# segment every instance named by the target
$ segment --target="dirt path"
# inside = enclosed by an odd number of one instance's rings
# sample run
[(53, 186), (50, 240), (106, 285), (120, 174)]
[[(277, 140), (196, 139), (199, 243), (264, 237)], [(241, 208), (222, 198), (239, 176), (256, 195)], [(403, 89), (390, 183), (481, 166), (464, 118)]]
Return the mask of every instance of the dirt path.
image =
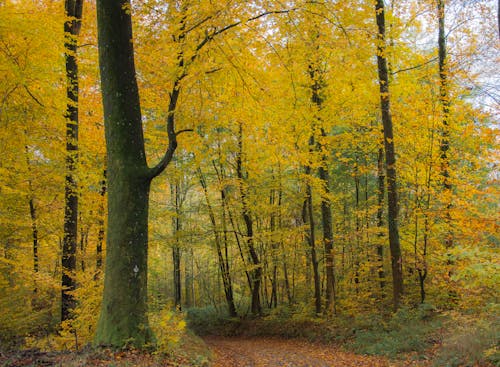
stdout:
[(423, 366), (418, 364), (396, 363), (380, 357), (369, 357), (342, 351), (336, 347), (310, 343), (305, 341), (269, 338), (238, 338), (208, 337), (204, 339), (214, 354), (213, 367), (378, 367), (413, 366)]

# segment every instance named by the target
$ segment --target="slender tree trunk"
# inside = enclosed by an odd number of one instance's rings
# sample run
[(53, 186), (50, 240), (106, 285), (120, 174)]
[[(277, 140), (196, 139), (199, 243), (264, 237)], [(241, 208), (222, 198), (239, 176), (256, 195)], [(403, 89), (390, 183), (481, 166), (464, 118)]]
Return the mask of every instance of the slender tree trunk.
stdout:
[(360, 181), (359, 177), (358, 162), (358, 158), (356, 157), (355, 165), (354, 170), (355, 194), (355, 240), (356, 248), (353, 252), (354, 277), (354, 281), (356, 288), (355, 290), (357, 295), (359, 292), (360, 276), (359, 272), (360, 264), (360, 259), (359, 261), (361, 250), (360, 236), (361, 228), (359, 214)]
[(421, 303), (424, 303), (426, 298), (425, 281), (427, 279), (428, 271), (427, 261), (428, 243), (428, 239), (430, 231), (430, 220), (429, 215), (431, 200), (431, 188), (432, 166), (433, 155), (434, 137), (434, 128), (431, 131), (431, 136), (429, 156), (429, 163), (426, 174), (426, 194), (425, 207), (423, 212), (424, 214), (424, 227), (423, 240), (422, 259), (417, 270), (418, 272), (419, 282)]
[(66, 19), (64, 24), (66, 73), (67, 107), (65, 115), (66, 119), (66, 166), (65, 189), (64, 234), (62, 253), (61, 306), (61, 321), (71, 318), (71, 311), (75, 306), (75, 299), (71, 293), (76, 287), (76, 282), (74, 278), (74, 273), (76, 269), (76, 254), (78, 230), (78, 200), (76, 175), (78, 156), (78, 96), (79, 92), (78, 81), (77, 46), (77, 39), (80, 32), (83, 0), (65, 0), (65, 11)]
[[(319, 177), (322, 182), (324, 194), (321, 197), (321, 211), (322, 217), (323, 239), (325, 254), (326, 288), (326, 301), (325, 310), (327, 314), (332, 314), (336, 312), (336, 301), (335, 278), (333, 243), (333, 229), (332, 222), (331, 205), (329, 197), (330, 191), (330, 178), (328, 168), (329, 158), (327, 153), (329, 149), (323, 144), (318, 141), (317, 148), (321, 154), (321, 164), (318, 170)], [(320, 94), (323, 87), (322, 75), (316, 70), (311, 70), (311, 78), (314, 82), (312, 88), (312, 102), (317, 107), (318, 111), (322, 109), (323, 100)], [(322, 138), (327, 136), (325, 130), (320, 128)]]
[(232, 317), (236, 317), (237, 313), (234, 301), (233, 284), (230, 270), (229, 257), (228, 234), (226, 217), (225, 194), (225, 190), (221, 188), (220, 192), (221, 196), (221, 200), (224, 204), (221, 206), (222, 214), (223, 238), (223, 251), (222, 263), (225, 276), (225, 284), (226, 298), (228, 305), (229, 315)]
[(194, 291), (193, 287), (194, 287), (193, 277), (194, 273), (193, 264), (193, 249), (189, 248), (184, 258), (185, 268), (185, 306), (188, 308), (193, 307), (194, 303)]
[(278, 261), (277, 257), (278, 243), (274, 240), (274, 236), (276, 229), (276, 215), (274, 207), (275, 205), (275, 189), (270, 189), (269, 203), (271, 207), (270, 225), (271, 241), (272, 261), (271, 288), (271, 299), (269, 305), (270, 308), (277, 307), (277, 303), (278, 295), (277, 297), (278, 290), (277, 277)]
[[(88, 225), (84, 228), (80, 224), (80, 255), (81, 259), (80, 260), (81, 270), (84, 272), (86, 269), (85, 259), (86, 257), (86, 252), (88, 245), (88, 237), (90, 229), (90, 226)], [(82, 222), (81, 219), (81, 215), (80, 218), (80, 223)]]
[(445, 214), (444, 216), (447, 228), (445, 243), (446, 248), (450, 249), (453, 245), (452, 219), (450, 211), (452, 206), (452, 187), (450, 179), (449, 164), (449, 159), (448, 154), (450, 146), (449, 138), (450, 134), (449, 122), (450, 114), (450, 107), (451, 103), (448, 88), (448, 75), (447, 54), (445, 28), (445, 0), (437, 0), (438, 24), (438, 46), (439, 66), (440, 88), (440, 99), (442, 111), (440, 151), (441, 167), (441, 173), (443, 180), (443, 184), (445, 204)]
[(289, 278), (288, 269), (286, 258), (284, 254), (283, 255), (283, 268), (284, 284), (288, 302), (290, 305), (294, 302)]
[(387, 63), (386, 46), (385, 19), (384, 4), (383, 0), (377, 0), (375, 7), (378, 30), (377, 49), (377, 58), (380, 93), (380, 102), (384, 134), (384, 138), (388, 200), (388, 217), (389, 239), (390, 248), (393, 285), (393, 299), (394, 309), (398, 309), (400, 304), (403, 293), (403, 282), (402, 259), (399, 235), (398, 220), (398, 201), (395, 146), (394, 144), (393, 127), (390, 104), (389, 83), (389, 79)]
[[(33, 270), (36, 274), (39, 270), (39, 263), (38, 252), (39, 246), (38, 225), (37, 212), (35, 204), (35, 200), (33, 187), (32, 180), (28, 178), (29, 196), (29, 205), (31, 224), (32, 229), (33, 249)], [(25, 149), (27, 168), (29, 172), (31, 169), (31, 164), (29, 156), (29, 150), (26, 144)], [(38, 292), (37, 291), (36, 284), (35, 286), (34, 293)]]
[(380, 147), (378, 151), (377, 166), (378, 185), (377, 192), (377, 220), (378, 236), (377, 252), (378, 260), (378, 275), (382, 298), (385, 296), (384, 287), (385, 289), (384, 253), (384, 248), (382, 244), (382, 240), (384, 236), (383, 231), (384, 224), (383, 215), (384, 210), (383, 209), (385, 193), (385, 184), (384, 161), (384, 148)]
[[(319, 178), (323, 181), (325, 193), (321, 201), (322, 224), (323, 228), (323, 237), (325, 253), (326, 288), (326, 302), (325, 309), (328, 314), (336, 313), (336, 300), (335, 277), (334, 252), (333, 245), (333, 229), (332, 222), (331, 205), (329, 197), (330, 192), (329, 185), (330, 178), (329, 177), (328, 168), (322, 165), (319, 169)], [(322, 163), (326, 165), (326, 159), (324, 158)]]
[(179, 232), (181, 229), (180, 211), (179, 186), (178, 180), (175, 184), (171, 184), (170, 188), (171, 192), (172, 205), (174, 210), (175, 215), (172, 219), (172, 227), (174, 238), (174, 244), (172, 248), (173, 272), (174, 298), (174, 305), (175, 309), (180, 311), (182, 309), (181, 300), (181, 271), (180, 267), (181, 263), (181, 251), (178, 238)]
[[(33, 248), (33, 270), (36, 274), (39, 270), (38, 246), (38, 231), (37, 216), (36, 209), (33, 196), (29, 200), (30, 215), (31, 219), (32, 226)], [(31, 181), (30, 183), (30, 187), (31, 185)]]
[[(321, 125), (321, 118), (320, 113), (323, 107), (324, 100), (323, 91), (325, 87), (324, 73), (320, 66), (322, 62), (320, 52), (320, 46), (318, 42), (313, 45), (312, 60), (308, 67), (311, 84), (311, 102), (316, 110), (312, 123), (312, 134), (318, 128), (322, 137), (316, 143), (316, 149), (320, 153), (321, 163), (318, 169), (318, 174), (323, 187), (323, 192), (321, 196), (321, 208), (324, 251), (325, 249), (326, 299), (325, 310), (327, 314), (332, 314), (336, 311), (335, 275), (333, 245), (333, 229), (332, 222), (331, 205), (329, 196), (330, 192), (330, 180), (328, 167), (330, 158), (329, 155), (329, 150), (324, 141), (327, 134), (325, 130)], [(313, 36), (315, 41), (319, 40), (321, 32), (318, 28), (318, 24), (313, 23)]]
[(427, 262), (428, 237), (429, 231), (429, 220), (427, 212), (424, 219), (424, 226), (423, 245), (422, 258), (421, 263), (417, 269), (419, 278), (420, 298), (422, 304), (424, 303), (426, 298), (425, 281), (428, 275)]
[(262, 280), (262, 265), (254, 245), (253, 230), (253, 222), (247, 200), (247, 193), (244, 185), (243, 168), (242, 164), (243, 156), (243, 128), (241, 123), (239, 124), (238, 141), (237, 172), (237, 176), (239, 181), (240, 194), (242, 203), (242, 214), (246, 229), (246, 235), (247, 245), (251, 261), (254, 268), (251, 273), (252, 275), (252, 286), (251, 311), (253, 315), (260, 315), (262, 311), (260, 297), (260, 288)]
[(181, 250), (177, 243), (172, 249), (173, 272), (174, 294), (174, 306), (176, 310), (181, 311), (182, 309), (181, 297), (182, 293), (181, 280), (181, 273), (180, 269), (181, 261)]
[(98, 213), (98, 236), (96, 248), (96, 270), (97, 270), (96, 274), (102, 270), (103, 254), (103, 247), (105, 232), (105, 207), (106, 185), (106, 170), (104, 170), (103, 175), (103, 180), (101, 181), (100, 198)]
[[(198, 173), (200, 181), (204, 194), (208, 210), (210, 220), (214, 234), (219, 267), (224, 288), (224, 292), (228, 309), (228, 312), (231, 317), (236, 317), (237, 313), (234, 301), (232, 282), (230, 271), (227, 251), (223, 252), (220, 234), (217, 228), (216, 220), (214, 211), (209, 199), (207, 185), (205, 178), (200, 168), (198, 168)], [(225, 240), (227, 250), (227, 231), (224, 231), (226, 236)], [(221, 189), (222, 200), (224, 200), (224, 195)]]
[[(313, 206), (312, 191), (309, 181), (306, 185), (306, 197), (303, 205), (302, 218), (304, 224), (309, 223), (309, 229), (306, 233), (306, 239), (309, 245), (312, 269), (313, 273), (314, 290), (315, 310), (316, 314), (320, 314), (322, 309), (321, 298), (321, 283), (319, 271), (319, 264), (317, 257), (315, 243), (315, 226)], [(306, 165), (305, 172), (306, 176), (311, 174), (311, 167)], [(310, 137), (310, 143), (314, 144), (314, 138)]]

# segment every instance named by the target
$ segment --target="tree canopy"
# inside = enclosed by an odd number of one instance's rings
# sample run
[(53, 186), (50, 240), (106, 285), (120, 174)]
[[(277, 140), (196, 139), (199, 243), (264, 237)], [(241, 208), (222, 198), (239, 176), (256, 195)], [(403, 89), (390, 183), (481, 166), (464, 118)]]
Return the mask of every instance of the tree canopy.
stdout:
[[(58, 330), (60, 346), (91, 342), (116, 346), (162, 343), (162, 335), (155, 337), (149, 326), (161, 309), (215, 308), (221, 315), (258, 317), (288, 310), (330, 320), (429, 304), (441, 311), (482, 312), (498, 304), (498, 179), (499, 145), (498, 26), (494, 1), (403, 1), (397, 2), (279, 1), (83, 1), (83, 14), (67, 12), (71, 2), (0, 0), (0, 308), (0, 341), (11, 341)], [(74, 264), (68, 269), (67, 250), (73, 248)], [(73, 245), (68, 242), (68, 224), (73, 224)], [(79, 202), (69, 210), (68, 197)], [(60, 300), (68, 293), (70, 303)]]

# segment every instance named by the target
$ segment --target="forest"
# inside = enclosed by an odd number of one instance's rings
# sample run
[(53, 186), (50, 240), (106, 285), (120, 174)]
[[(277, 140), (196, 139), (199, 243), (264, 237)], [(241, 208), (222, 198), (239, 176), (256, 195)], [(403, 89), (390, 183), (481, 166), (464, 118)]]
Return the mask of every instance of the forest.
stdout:
[(0, 0), (0, 366), (500, 366), (499, 254), (500, 4), (493, 0), (375, 0), (367, 1), (309, 0)]

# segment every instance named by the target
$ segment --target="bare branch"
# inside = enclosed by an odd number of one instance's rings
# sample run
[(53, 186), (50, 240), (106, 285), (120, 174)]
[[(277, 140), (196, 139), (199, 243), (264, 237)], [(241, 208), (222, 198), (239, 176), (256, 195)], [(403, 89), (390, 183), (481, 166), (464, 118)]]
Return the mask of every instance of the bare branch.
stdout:
[(178, 131), (174, 134), (177, 136), (181, 134), (182, 133), (188, 132), (192, 132), (195, 130), (193, 129), (183, 129)]
[(293, 8), (291, 9), (283, 10), (267, 11), (259, 14), (244, 21), (238, 21), (228, 25), (218, 30), (216, 30), (209, 34), (207, 34), (205, 38), (200, 42), (196, 48), (196, 52), (193, 56), (191, 60), (192, 62), (196, 58), (197, 52), (201, 50), (204, 46), (216, 36), (221, 34), (241, 24), (253, 21), (272, 14), (285, 14), (297, 10), (297, 8)]
[(410, 67), (398, 70), (395, 71), (390, 74), (394, 75), (398, 73), (403, 72), (404, 72), (420, 68), (434, 62), (439, 58), (435, 57), (431, 59), (421, 64), (420, 64)]
[(31, 98), (38, 104), (42, 107), (46, 107), (45, 106), (44, 104), (40, 102), (40, 100), (35, 97), (26, 85), (23, 85), (24, 88)]

